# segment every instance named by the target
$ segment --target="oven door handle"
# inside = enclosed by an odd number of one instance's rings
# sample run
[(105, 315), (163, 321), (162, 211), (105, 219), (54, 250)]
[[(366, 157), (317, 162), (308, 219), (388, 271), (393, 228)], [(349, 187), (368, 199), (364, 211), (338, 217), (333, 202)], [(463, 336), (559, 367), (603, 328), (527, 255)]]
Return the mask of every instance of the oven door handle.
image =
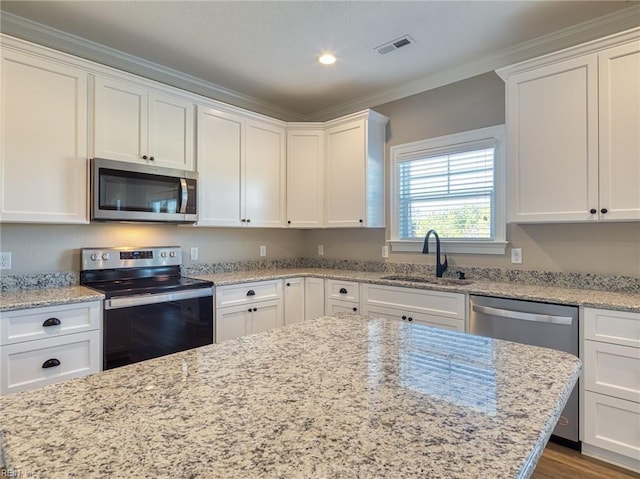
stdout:
[(158, 294), (149, 293), (149, 294), (113, 298), (105, 300), (104, 310), (111, 310), (144, 305), (183, 300), (211, 296), (213, 296), (213, 288), (201, 288), (199, 289), (182, 291), (170, 293)]
[(473, 305), (472, 310), (478, 313), (490, 315), (497, 317), (546, 323), (564, 325), (571, 325), (573, 318), (569, 316), (557, 316), (516, 311), (489, 307), (485, 306)]

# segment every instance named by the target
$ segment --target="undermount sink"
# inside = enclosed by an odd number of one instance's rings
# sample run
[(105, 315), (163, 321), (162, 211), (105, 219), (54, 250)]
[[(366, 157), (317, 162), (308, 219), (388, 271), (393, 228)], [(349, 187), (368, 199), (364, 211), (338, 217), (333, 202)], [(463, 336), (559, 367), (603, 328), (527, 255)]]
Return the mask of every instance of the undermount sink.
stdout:
[(447, 278), (437, 277), (418, 276), (404, 275), (390, 275), (381, 277), (381, 279), (385, 280), (396, 281), (413, 282), (434, 284), (451, 285), (466, 285), (471, 284), (475, 281), (464, 279)]

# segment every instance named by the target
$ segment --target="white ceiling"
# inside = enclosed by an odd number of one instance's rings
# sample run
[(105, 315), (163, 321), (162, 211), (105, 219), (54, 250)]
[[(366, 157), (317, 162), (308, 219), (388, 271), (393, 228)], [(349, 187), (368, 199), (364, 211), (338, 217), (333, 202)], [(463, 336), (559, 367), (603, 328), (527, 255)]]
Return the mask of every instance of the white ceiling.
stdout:
[[(635, 1), (256, 1), (1, 1), (2, 10), (192, 76), (207, 83), (261, 104), (289, 120), (317, 118), (357, 105), (371, 106), (428, 88), (426, 80), (450, 72), (481, 73), (483, 61), (527, 42), (612, 13), (640, 5)], [(406, 34), (417, 42), (387, 55), (380, 55), (373, 48)], [(316, 63), (316, 56), (325, 50), (336, 53), (337, 63), (328, 67)], [(475, 65), (475, 69), (463, 69), (464, 65)]]

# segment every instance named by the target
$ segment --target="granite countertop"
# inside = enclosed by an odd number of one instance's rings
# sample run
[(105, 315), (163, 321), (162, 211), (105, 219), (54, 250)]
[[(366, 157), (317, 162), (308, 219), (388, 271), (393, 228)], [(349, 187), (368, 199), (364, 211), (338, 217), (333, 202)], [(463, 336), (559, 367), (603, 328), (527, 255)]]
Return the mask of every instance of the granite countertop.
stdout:
[(194, 277), (211, 281), (217, 286), (221, 286), (254, 281), (308, 276), (395, 286), (463, 293), (573, 305), (618, 310), (640, 312), (640, 294), (622, 293), (583, 289), (496, 282), (471, 279), (471, 284), (438, 284), (404, 281), (387, 280), (382, 278), (392, 274), (387, 272), (365, 272), (337, 269), (312, 268), (284, 269), (244, 271), (212, 274), (194, 275)]
[[(404, 281), (393, 281), (382, 278), (393, 274), (388, 272), (369, 272), (341, 269), (315, 268), (271, 268), (209, 274), (187, 274), (192, 277), (211, 281), (217, 286), (237, 284), (248, 282), (297, 277), (316, 277), (431, 290), (435, 290), (555, 303), (627, 311), (640, 312), (640, 294), (603, 291), (597, 290), (498, 282), (472, 278), (470, 284), (439, 284)], [(62, 288), (25, 289), (0, 293), (0, 312), (4, 311), (104, 299), (103, 295), (89, 288), (78, 286), (70, 286)]]
[(81, 286), (69, 286), (58, 288), (24, 289), (4, 292), (0, 293), (0, 311), (6, 311), (39, 307), (94, 301), (100, 301), (104, 299), (104, 294), (92, 289)]
[(18, 394), (0, 397), (0, 441), (7, 469), (40, 478), (168, 477), (203, 478), (289, 478), (422, 477), (454, 479), (529, 478), (582, 367), (577, 357), (562, 352), (383, 319), (347, 316), (325, 317), (128, 366)]

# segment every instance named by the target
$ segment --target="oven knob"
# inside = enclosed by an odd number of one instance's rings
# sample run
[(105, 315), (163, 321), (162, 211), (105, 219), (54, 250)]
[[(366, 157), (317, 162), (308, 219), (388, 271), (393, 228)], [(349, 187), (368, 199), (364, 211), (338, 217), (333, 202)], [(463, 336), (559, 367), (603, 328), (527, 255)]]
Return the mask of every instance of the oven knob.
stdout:
[(176, 253), (175, 251), (171, 251), (169, 254), (169, 255), (171, 258), (175, 258), (176, 257)]
[(102, 256), (102, 260), (106, 261), (109, 260), (110, 256), (109, 253), (103, 253)]
[(99, 257), (99, 255), (95, 253), (92, 253), (90, 259), (93, 261), (98, 261)]
[(162, 251), (160, 254), (160, 255), (162, 258), (166, 258), (167, 256), (167, 255), (166, 251)]

